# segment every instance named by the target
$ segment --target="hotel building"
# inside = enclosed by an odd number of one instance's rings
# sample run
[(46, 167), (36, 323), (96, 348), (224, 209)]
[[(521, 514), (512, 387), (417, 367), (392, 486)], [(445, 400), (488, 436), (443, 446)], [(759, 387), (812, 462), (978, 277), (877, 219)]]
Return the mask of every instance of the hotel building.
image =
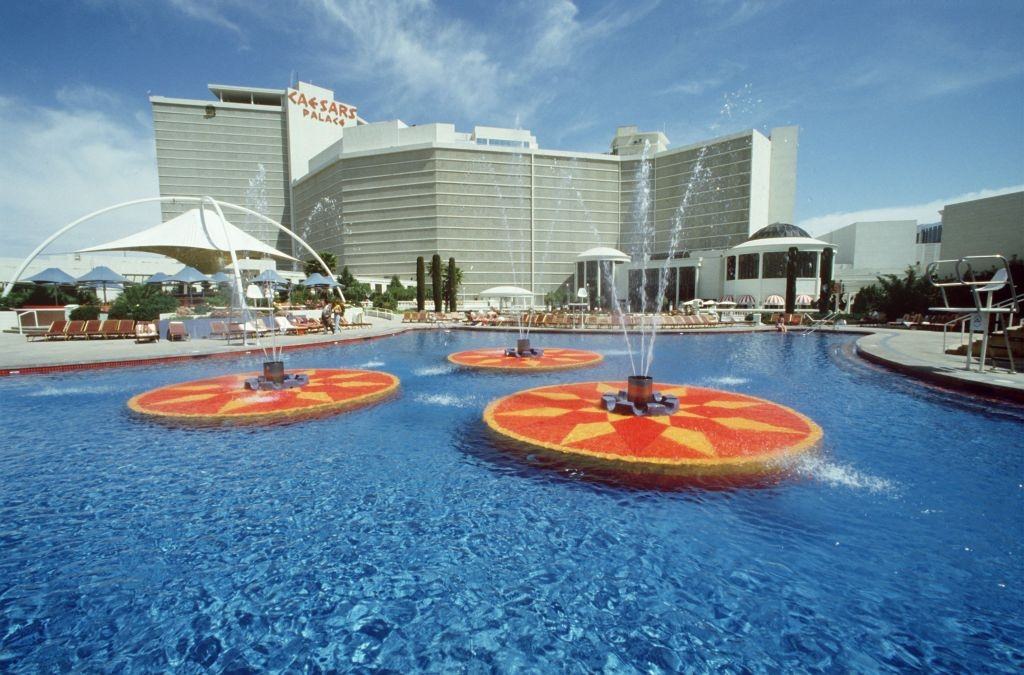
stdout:
[[(620, 126), (606, 154), (542, 149), (531, 131), (480, 126), (460, 132), (451, 124), (408, 125), (397, 120), (367, 124), (353, 105), (337, 102), (332, 91), (301, 82), (293, 89), (265, 89), (209, 85), (215, 100), (188, 100), (151, 96), (161, 195), (206, 194), (254, 208), (298, 232), (316, 249), (333, 252), (358, 277), (412, 279), (417, 256), (454, 257), (463, 271), (464, 293), (470, 297), (491, 286), (510, 284), (531, 289), (538, 301), (553, 288), (586, 284), (587, 267), (576, 262), (577, 254), (597, 246), (617, 247), (634, 258), (625, 268), (639, 267), (646, 232), (651, 264), (664, 265), (676, 231), (672, 267), (694, 267), (701, 258), (705, 283), (716, 283), (719, 293), (726, 278), (722, 251), (746, 241), (750, 234), (776, 221), (791, 222), (795, 195), (797, 127), (774, 128), (769, 136), (749, 130), (674, 149), (664, 134)], [(291, 245), (266, 226), (244, 221), (236, 224), (274, 246), (290, 252)], [(704, 292), (696, 279), (676, 282), (680, 299)], [(165, 220), (180, 213), (180, 205), (164, 205)]]

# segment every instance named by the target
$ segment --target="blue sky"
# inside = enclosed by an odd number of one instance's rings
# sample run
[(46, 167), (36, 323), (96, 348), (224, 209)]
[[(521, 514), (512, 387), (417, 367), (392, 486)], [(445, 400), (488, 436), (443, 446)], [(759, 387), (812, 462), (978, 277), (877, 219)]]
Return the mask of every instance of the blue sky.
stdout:
[[(0, 233), (10, 254), (27, 251), (41, 236), (79, 215), (113, 202), (157, 193), (148, 94), (207, 99), (206, 83), (283, 87), (297, 77), (334, 89), (339, 100), (353, 103), (369, 121), (399, 118), (409, 123), (452, 122), (466, 131), (476, 124), (530, 128), (546, 148), (605, 151), (618, 124), (664, 131), (676, 146), (753, 127), (767, 132), (774, 126), (796, 124), (801, 128), (795, 221), (819, 233), (861, 218), (909, 217), (933, 223), (943, 202), (1015, 189), (1024, 185), (1024, 2), (801, 2), (780, 0), (606, 1), (494, 1), (190, 0), (37, 0), (0, 5), (0, 137), (5, 139), (0, 168)], [(120, 218), (119, 224), (153, 216), (151, 210)]]

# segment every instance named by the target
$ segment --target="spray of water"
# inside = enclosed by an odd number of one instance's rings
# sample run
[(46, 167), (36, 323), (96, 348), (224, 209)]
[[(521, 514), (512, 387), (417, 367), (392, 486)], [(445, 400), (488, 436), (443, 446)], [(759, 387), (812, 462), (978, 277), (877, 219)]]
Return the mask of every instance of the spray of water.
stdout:
[(655, 313), (646, 355), (642, 358), (643, 364), (643, 375), (648, 376), (654, 359), (654, 346), (661, 318), (660, 312), (664, 304), (667, 287), (669, 266), (677, 251), (685, 217), (690, 203), (691, 197), (699, 186), (707, 181), (709, 174), (704, 165), (705, 157), (709, 146), (702, 146), (699, 152), (682, 198), (673, 215), (669, 238), (669, 244), (666, 256), (658, 274), (658, 286), (655, 303)]
[[(626, 321), (626, 314), (621, 311), (621, 304), (613, 277), (614, 263), (599, 270), (602, 277), (602, 287), (610, 289), (613, 316), (617, 317), (630, 361), (632, 374), (636, 374), (636, 365), (634, 359), (634, 351)], [(595, 244), (600, 241), (600, 236), (590, 210), (580, 191), (575, 185), (573, 179), (577, 159), (573, 158), (569, 162), (569, 167), (558, 167), (562, 178), (563, 186), (572, 193), (575, 199), (584, 215), (585, 222), (589, 223)]]

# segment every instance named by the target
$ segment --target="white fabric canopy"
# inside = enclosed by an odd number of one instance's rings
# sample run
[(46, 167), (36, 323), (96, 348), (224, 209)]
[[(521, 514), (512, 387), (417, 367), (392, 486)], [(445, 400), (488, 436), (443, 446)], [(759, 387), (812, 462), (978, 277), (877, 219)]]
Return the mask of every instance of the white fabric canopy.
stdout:
[(238, 257), (268, 256), (279, 260), (292, 261), (296, 259), (264, 243), (230, 223), (222, 221), (214, 210), (204, 208), (205, 228), (198, 208), (188, 211), (168, 221), (127, 237), (84, 249), (77, 252), (89, 252), (119, 250), (150, 252), (174, 258), (207, 274), (217, 272), (230, 260), (228, 241), (225, 236), (225, 227)]
[(480, 293), (480, 297), (532, 297), (532, 292), (521, 287), (509, 286), (499, 286), (486, 289)]
[(577, 255), (577, 261), (606, 260), (610, 260), (616, 262), (628, 262), (631, 260), (630, 256), (616, 249), (609, 247), (596, 247), (587, 250)]

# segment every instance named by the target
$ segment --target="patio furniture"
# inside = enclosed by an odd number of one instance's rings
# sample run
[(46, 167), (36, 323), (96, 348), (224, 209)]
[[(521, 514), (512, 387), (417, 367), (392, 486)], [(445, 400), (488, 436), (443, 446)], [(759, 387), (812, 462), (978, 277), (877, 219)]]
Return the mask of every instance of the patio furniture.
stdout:
[(130, 338), (134, 336), (135, 328), (135, 321), (130, 319), (122, 319), (118, 321), (117, 338)]
[(45, 340), (64, 340), (68, 339), (66, 332), (68, 321), (63, 320), (59, 320), (51, 323), (46, 332), (38, 336)]
[(74, 339), (78, 338), (87, 339), (87, 335), (85, 331), (85, 321), (77, 320), (71, 320), (68, 324), (66, 332), (67, 339)]
[(154, 342), (159, 340), (159, 332), (156, 323), (152, 322), (137, 322), (135, 328), (135, 340), (137, 343), (148, 342)]
[(188, 335), (185, 329), (185, 326), (183, 322), (173, 321), (168, 323), (167, 339), (170, 341), (183, 341), (188, 339)]
[(85, 324), (84, 330), (88, 339), (98, 338), (102, 340), (103, 336), (101, 327), (102, 323), (100, 320), (88, 320)]
[(120, 337), (119, 328), (120, 320), (112, 319), (106, 319), (101, 326), (101, 334), (104, 339), (115, 339)]

